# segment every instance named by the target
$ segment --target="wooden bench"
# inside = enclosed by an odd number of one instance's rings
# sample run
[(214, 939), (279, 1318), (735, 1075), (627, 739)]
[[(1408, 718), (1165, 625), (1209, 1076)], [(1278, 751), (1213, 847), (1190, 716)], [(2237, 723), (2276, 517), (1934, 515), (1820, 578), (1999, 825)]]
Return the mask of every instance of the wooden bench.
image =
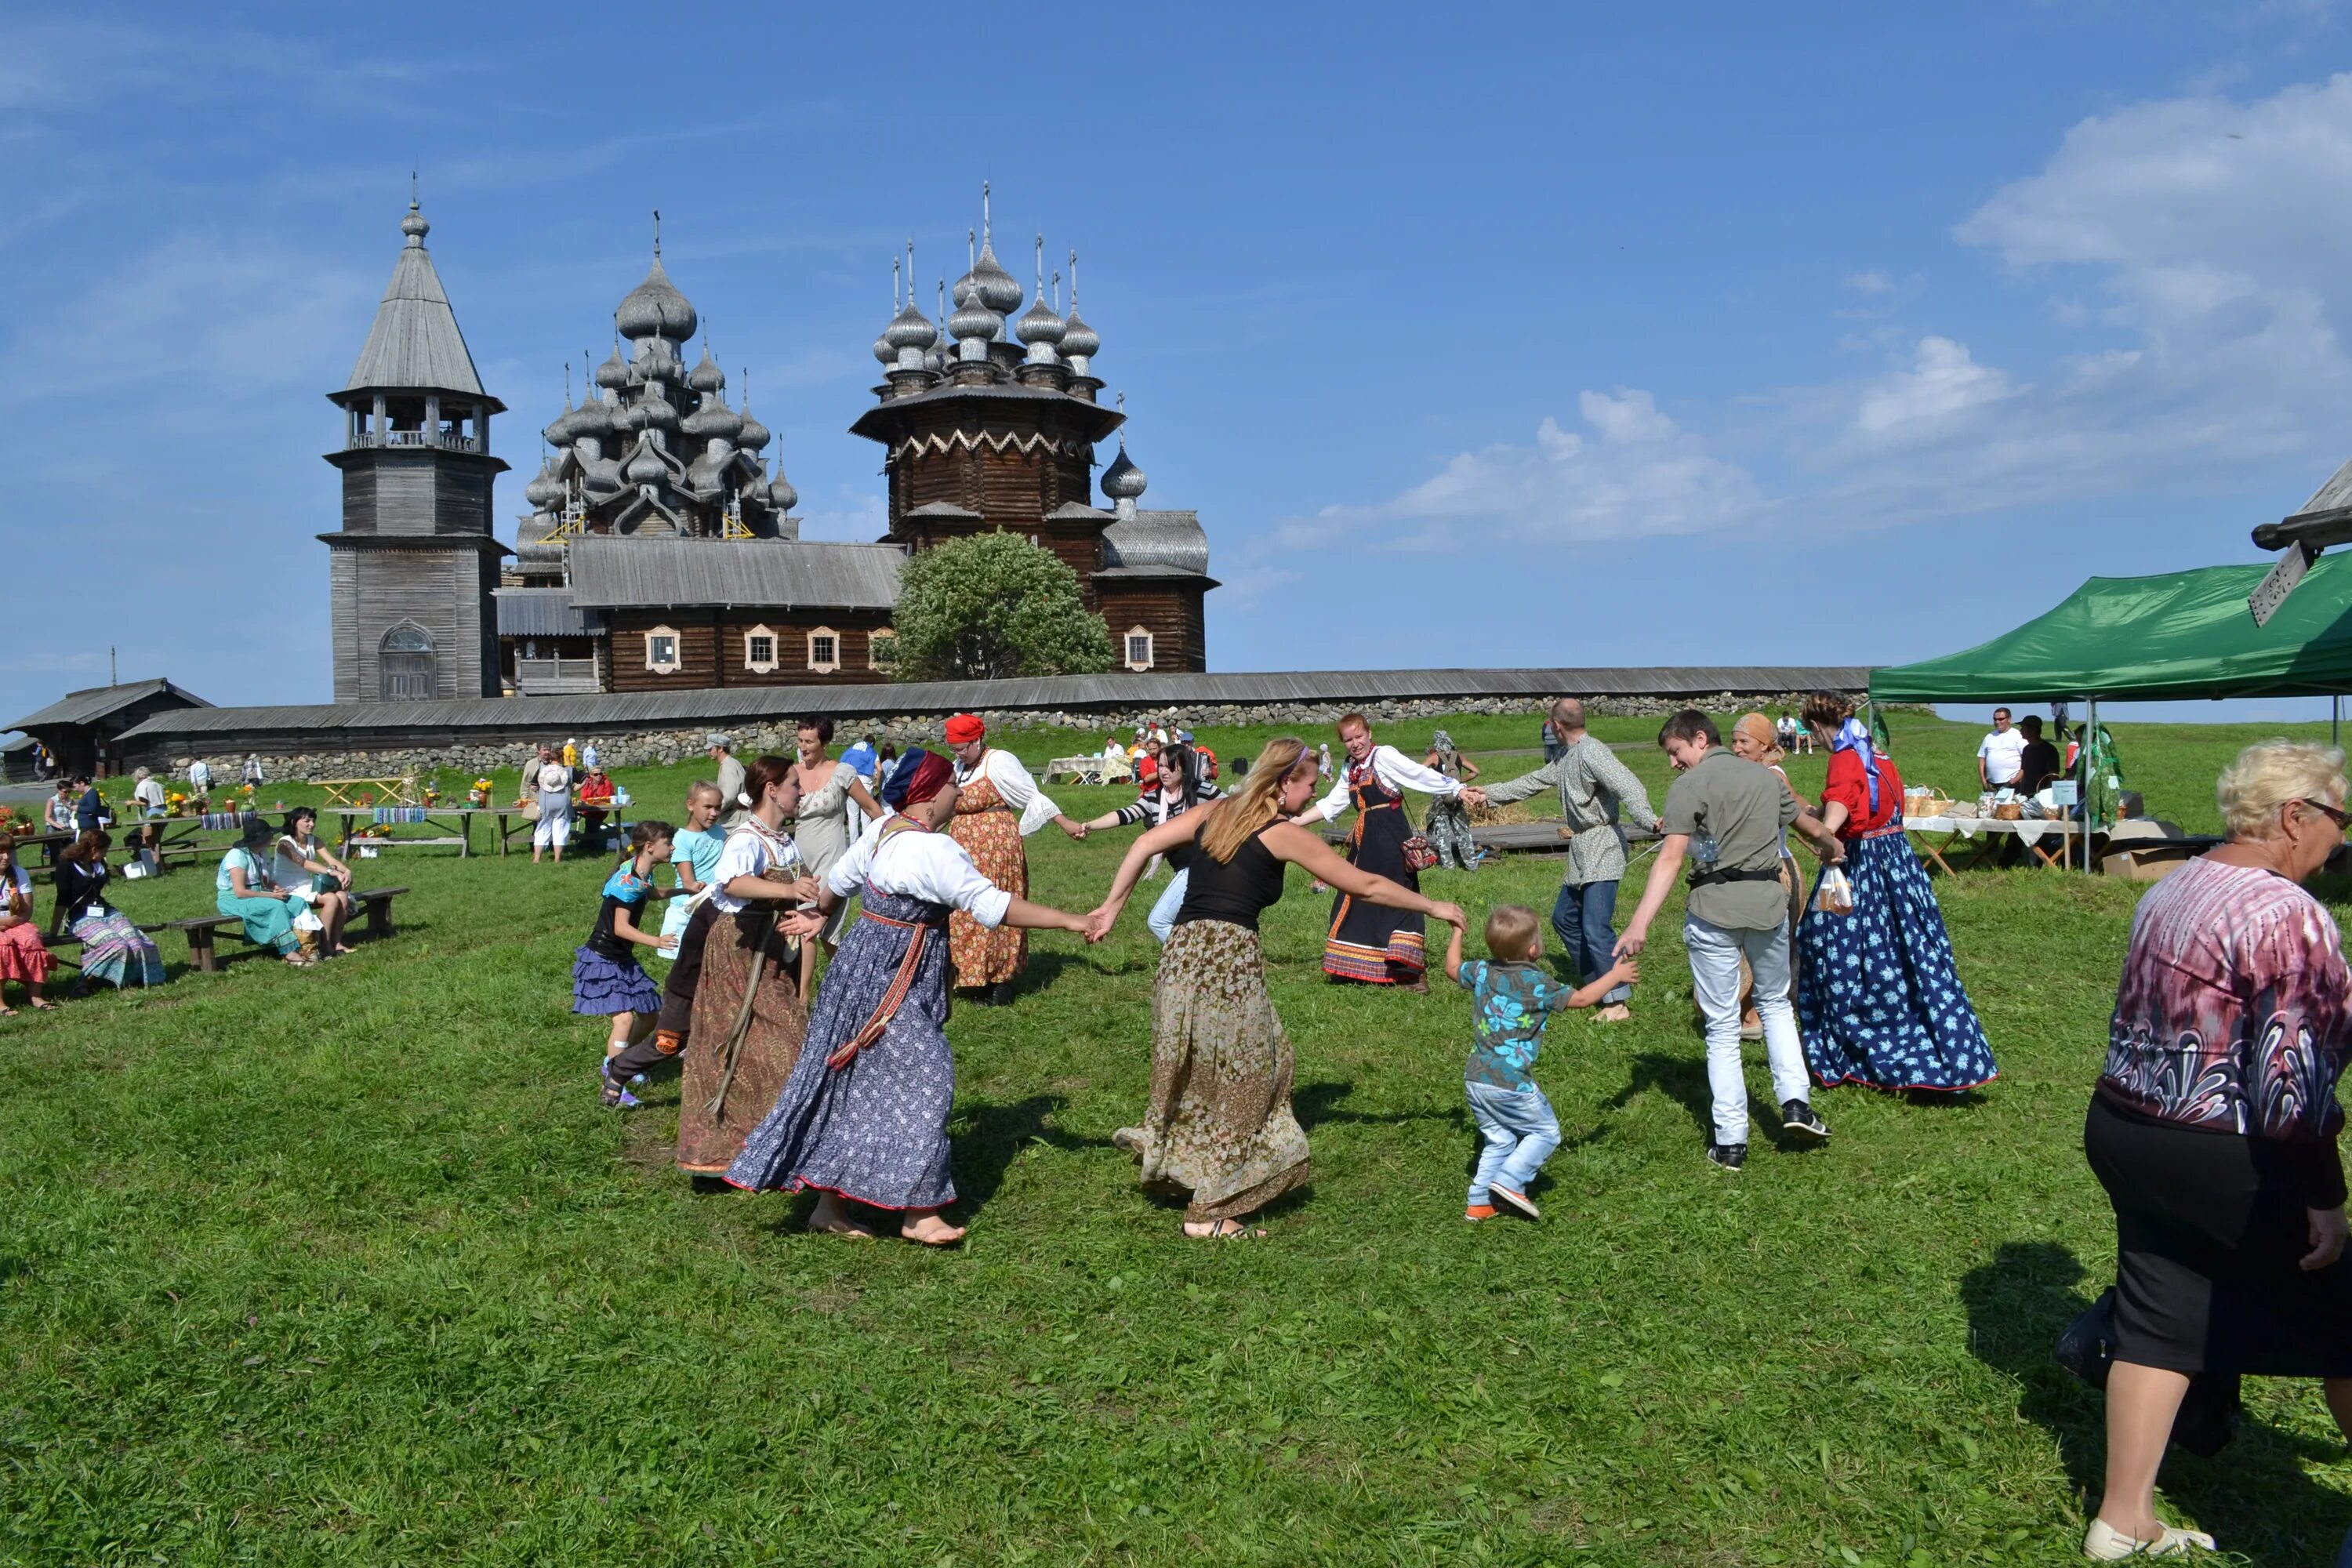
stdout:
[[(241, 917), (216, 914), (170, 922), (152, 930), (168, 930), (181, 932), (186, 941), (191, 963), (200, 973), (217, 973), (220, 961), (215, 947), (215, 935), (225, 931), (240, 941), (246, 941)], [(388, 938), (395, 933), (391, 912), (394, 899), (409, 890), (404, 887), (353, 890), (349, 897), (364, 911), (364, 932), (371, 940)]]

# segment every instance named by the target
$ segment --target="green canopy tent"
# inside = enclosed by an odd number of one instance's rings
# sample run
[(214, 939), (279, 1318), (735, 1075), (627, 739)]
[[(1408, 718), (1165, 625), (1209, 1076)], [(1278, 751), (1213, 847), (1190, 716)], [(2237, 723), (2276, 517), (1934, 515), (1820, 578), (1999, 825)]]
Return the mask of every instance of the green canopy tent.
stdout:
[(2211, 699), (2256, 696), (2333, 696), (2352, 689), (2352, 554), (2323, 555), (2264, 626), (2254, 625), (2246, 600), (2269, 569), (2263, 564), (2212, 567), (2152, 576), (2090, 579), (2053, 609), (1998, 638), (1942, 658), (1874, 670), (1869, 691), (1874, 703), (1978, 700), (2087, 700), (2086, 735), (2097, 737), (2097, 701)]

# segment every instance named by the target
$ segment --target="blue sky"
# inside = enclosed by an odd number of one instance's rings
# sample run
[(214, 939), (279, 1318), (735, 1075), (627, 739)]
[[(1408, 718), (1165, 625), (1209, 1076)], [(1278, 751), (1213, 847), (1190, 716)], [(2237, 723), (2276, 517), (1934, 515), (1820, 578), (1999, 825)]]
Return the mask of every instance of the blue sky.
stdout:
[(644, 274), (657, 206), (668, 267), (779, 439), (812, 538), (873, 538), (882, 511), (877, 448), (845, 431), (868, 401), (895, 254), (912, 237), (924, 300), (961, 270), (982, 177), (993, 180), (998, 252), (1026, 283), (1033, 235), (1082, 256), (1083, 300), (1154, 505), (1198, 508), (1213, 542), (1210, 657), (1218, 669), (1465, 664), (1888, 663), (1954, 650), (2040, 612), (2084, 577), (2252, 559), (2247, 529), (2292, 510), (2352, 449), (2352, 34), (2333, 5), (2052, 4), (1968, 6), (925, 7), (646, 11), (472, 6), (121, 8), (104, 21), (0, 17), (0, 131), (11, 186), (0, 220), (8, 503), (0, 518), (14, 650), (0, 665), (0, 721), (77, 686), (163, 672), (216, 702), (324, 700), (333, 408), (394, 259), (412, 164), (420, 171), (432, 249), (487, 385), (514, 411), (494, 427), (506, 536), (571, 363), (609, 346), (611, 308)]

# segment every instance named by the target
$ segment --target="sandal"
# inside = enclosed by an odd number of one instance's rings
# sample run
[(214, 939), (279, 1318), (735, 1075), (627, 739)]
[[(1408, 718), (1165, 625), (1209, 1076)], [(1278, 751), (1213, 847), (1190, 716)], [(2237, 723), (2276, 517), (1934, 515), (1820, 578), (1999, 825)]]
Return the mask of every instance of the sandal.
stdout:
[(2083, 1549), (2084, 1556), (2095, 1560), (2119, 1560), (2128, 1557), (2185, 1556), (2192, 1550), (2210, 1552), (2217, 1550), (2214, 1538), (2209, 1534), (2159, 1524), (2159, 1534), (2154, 1541), (2139, 1541), (2124, 1534), (2095, 1517), (2087, 1531)]
[(33, 1010), (38, 1012), (56, 1011), (56, 1004), (42, 998), (35, 998), (30, 1001), (30, 1005)]
[(1264, 1228), (1253, 1229), (1229, 1218), (1209, 1223), (1209, 1229), (1197, 1231), (1192, 1227), (1197, 1222), (1183, 1222), (1181, 1228), (1183, 1236), (1190, 1239), (1227, 1241), (1265, 1239), (1269, 1233)]

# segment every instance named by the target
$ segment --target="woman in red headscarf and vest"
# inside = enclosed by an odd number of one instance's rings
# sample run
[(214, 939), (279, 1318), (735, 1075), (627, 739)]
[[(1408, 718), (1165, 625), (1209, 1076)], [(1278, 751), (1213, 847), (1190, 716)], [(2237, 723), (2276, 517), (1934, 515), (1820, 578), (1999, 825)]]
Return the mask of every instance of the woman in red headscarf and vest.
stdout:
[(783, 1089), (728, 1172), (728, 1181), (750, 1190), (821, 1191), (810, 1229), (864, 1236), (875, 1233), (851, 1219), (844, 1199), (897, 1214), (899, 1236), (929, 1246), (950, 1245), (965, 1233), (940, 1216), (954, 1198), (947, 1125), (954, 1088), (953, 1059), (944, 1030), (950, 1009), (948, 924), (951, 911), (970, 917), (983, 930), (1055, 929), (1084, 934), (1084, 918), (1029, 902), (991, 882), (955, 839), (936, 830), (957, 811), (952, 770), (944, 759), (915, 748), (903, 758), (881, 794), (891, 811), (828, 868), (821, 882), (817, 910), (785, 921), (787, 931), (807, 939), (845, 898), (862, 892), (861, 909), (824, 976), (803, 1050)]
[[(984, 721), (967, 712), (948, 720), (944, 734), (953, 752), (953, 780), (958, 791), (950, 835), (969, 854), (982, 874), (1005, 893), (1024, 899), (1029, 887), (1024, 839), (1051, 821), (1079, 840), (1087, 836), (1084, 825), (1066, 815), (1042, 793), (1023, 763), (1013, 753), (987, 745)], [(1016, 978), (1025, 966), (1026, 935), (1008, 927), (991, 929), (960, 910), (950, 918), (950, 937), (957, 987), (978, 993), (976, 999), (988, 1005), (1010, 1002)]]

